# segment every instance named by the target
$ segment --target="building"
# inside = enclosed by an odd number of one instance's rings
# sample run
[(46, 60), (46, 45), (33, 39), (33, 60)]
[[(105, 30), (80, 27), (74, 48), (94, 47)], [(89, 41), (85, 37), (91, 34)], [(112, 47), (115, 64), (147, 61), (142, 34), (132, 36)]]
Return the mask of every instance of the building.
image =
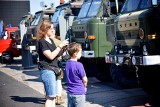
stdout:
[(3, 21), (6, 25), (11, 24), (13, 26), (18, 26), (19, 23), (22, 17), (23, 16), (29, 13), (27, 12), (30, 12), (30, 0), (0, 0), (0, 20), (4, 20)]

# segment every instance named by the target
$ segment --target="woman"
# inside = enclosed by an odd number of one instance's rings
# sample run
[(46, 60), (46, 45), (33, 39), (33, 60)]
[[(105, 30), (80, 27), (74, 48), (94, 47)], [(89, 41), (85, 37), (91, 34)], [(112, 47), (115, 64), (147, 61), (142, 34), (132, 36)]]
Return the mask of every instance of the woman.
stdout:
[[(39, 63), (44, 62), (48, 64), (49, 65), (51, 64), (58, 67), (58, 60), (57, 58), (60, 53), (64, 47), (68, 45), (68, 41), (65, 40), (61, 42), (62, 43), (57, 46), (57, 48), (53, 41), (50, 37), (53, 36), (55, 37), (55, 30), (53, 26), (53, 23), (48, 20), (44, 20), (39, 26), (38, 31), (37, 29), (38, 39), (38, 49), (39, 59)], [(57, 95), (55, 94), (57, 94), (56, 90), (57, 86), (56, 87), (57, 78), (53, 71), (48, 69), (47, 68), (42, 66), (42, 69), (40, 69), (40, 76), (44, 85), (45, 92), (46, 94), (46, 98), (45, 107), (55, 107), (55, 99)]]

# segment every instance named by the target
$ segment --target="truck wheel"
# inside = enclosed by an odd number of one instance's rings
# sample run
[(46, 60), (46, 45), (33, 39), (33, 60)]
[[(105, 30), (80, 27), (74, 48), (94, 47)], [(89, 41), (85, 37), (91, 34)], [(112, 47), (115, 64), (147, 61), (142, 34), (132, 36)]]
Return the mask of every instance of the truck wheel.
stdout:
[(114, 82), (120, 86), (124, 88), (130, 88), (137, 87), (138, 85), (138, 80), (136, 76), (136, 70), (135, 66), (130, 66), (123, 64), (125, 65), (119, 65), (117, 66), (116, 64), (112, 64), (110, 68), (110, 74), (113, 81)]
[(144, 91), (147, 93), (156, 97), (159, 97), (160, 95), (160, 89), (159, 85), (160, 79), (160, 66), (156, 66), (158, 65), (154, 66), (148, 66), (140, 67), (140, 69), (138, 73), (139, 75), (140, 84)]
[(4, 62), (11, 63), (13, 60), (13, 54), (10, 52), (6, 52), (2, 53), (2, 59)]

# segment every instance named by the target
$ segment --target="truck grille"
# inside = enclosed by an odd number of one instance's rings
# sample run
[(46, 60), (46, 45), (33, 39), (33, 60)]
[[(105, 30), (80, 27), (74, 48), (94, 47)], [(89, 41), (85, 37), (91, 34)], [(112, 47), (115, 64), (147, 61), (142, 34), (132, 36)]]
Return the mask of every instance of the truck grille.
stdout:
[(138, 31), (136, 30), (134, 31), (126, 31), (122, 32), (120, 31), (116, 32), (117, 38), (117, 40), (121, 40), (132, 39), (140, 39), (138, 33)]
[(121, 45), (124, 53), (129, 53), (127, 52), (131, 50), (131, 49), (136, 52), (135, 53), (135, 54), (138, 53), (139, 53), (140, 44), (141, 40), (139, 37), (138, 32), (139, 31), (135, 30), (133, 31), (126, 31), (122, 32), (120, 31), (116, 32), (117, 36), (116, 39), (118, 44), (119, 43)]

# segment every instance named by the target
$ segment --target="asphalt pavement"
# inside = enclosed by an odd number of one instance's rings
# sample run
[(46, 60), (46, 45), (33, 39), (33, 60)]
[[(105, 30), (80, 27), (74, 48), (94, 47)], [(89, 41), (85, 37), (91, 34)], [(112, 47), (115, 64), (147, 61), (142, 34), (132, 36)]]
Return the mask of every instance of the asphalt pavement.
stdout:
[[(43, 85), (39, 76), (39, 70), (37, 69), (37, 65), (33, 65), (36, 67), (29, 67), (26, 69), (23, 68), (21, 63), (21, 59), (22, 58), (18, 57), (11, 63), (0, 63), (0, 91), (1, 95), (0, 100), (0, 107), (39, 107), (44, 107), (45, 98), (45, 94)], [(65, 103), (61, 105), (57, 105), (56, 107), (66, 107), (67, 103), (66, 95), (66, 91), (64, 89), (63, 91), (63, 98), (65, 102)], [(21, 104), (21, 102), (30, 102), (28, 103)], [(11, 100), (11, 104), (6, 102), (10, 102)], [(3, 96), (5, 97), (2, 97)]]
[[(14, 62), (10, 64), (6, 63), (0, 63), (0, 107), (44, 107), (45, 99), (45, 94), (43, 85), (40, 78), (39, 71), (37, 68), (37, 66), (26, 69), (22, 68), (21, 58), (19, 58), (14, 60)], [(89, 81), (87, 88), (88, 89), (86, 97), (86, 107), (148, 107), (143, 105), (147, 103), (149, 103), (148, 102), (152, 104), (151, 99), (141, 88), (129, 89), (123, 89), (112, 83), (105, 83), (98, 81), (96, 78), (92, 77), (88, 77)], [(61, 105), (57, 106), (58, 107), (67, 107), (67, 96), (66, 89), (67, 87), (64, 83), (63, 86), (62, 97), (65, 103)], [(155, 107), (160, 107), (158, 103), (158, 106), (152, 106)], [(138, 106), (133, 106), (133, 105), (137, 105)]]
[[(0, 85), (0, 92), (1, 94), (0, 101), (1, 99), (0, 104), (3, 104), (3, 106), (0, 105), (0, 107), (25, 107), (25, 105), (23, 106), (17, 106), (16, 104), (18, 103), (25, 102), (29, 102), (25, 104), (27, 105), (29, 104), (29, 107), (40, 107), (44, 102), (45, 95), (44, 88), (39, 76), (39, 71), (36, 64), (35, 67), (32, 67), (27, 69), (23, 69), (21, 61), (21, 58), (16, 58), (11, 64), (5, 63), (0, 63), (0, 70), (1, 74)], [(63, 85), (62, 97), (65, 103), (63, 104), (60, 106), (67, 107), (67, 100), (66, 85)], [(97, 104), (86, 101), (86, 107), (102, 107)], [(5, 96), (3, 95), (7, 95), (6, 98), (7, 96), (6, 100), (7, 102), (11, 100), (11, 102), (15, 103), (15, 105), (16, 106), (9, 105), (4, 101), (2, 96)], [(39, 104), (35, 106), (30, 106), (30, 104), (35, 103), (35, 102)], [(18, 95), (18, 93), (21, 93), (21, 95)], [(8, 81), (3, 81), (6, 80)], [(34, 101), (29, 101), (32, 100)], [(4, 78), (1, 78), (2, 77)], [(15, 102), (16, 100), (16, 103)]]
[(44, 101), (45, 103), (44, 95), (41, 94), (33, 89), (9, 76), (2, 72), (0, 72), (0, 96), (1, 94), (0, 99), (0, 107), (44, 107)]

